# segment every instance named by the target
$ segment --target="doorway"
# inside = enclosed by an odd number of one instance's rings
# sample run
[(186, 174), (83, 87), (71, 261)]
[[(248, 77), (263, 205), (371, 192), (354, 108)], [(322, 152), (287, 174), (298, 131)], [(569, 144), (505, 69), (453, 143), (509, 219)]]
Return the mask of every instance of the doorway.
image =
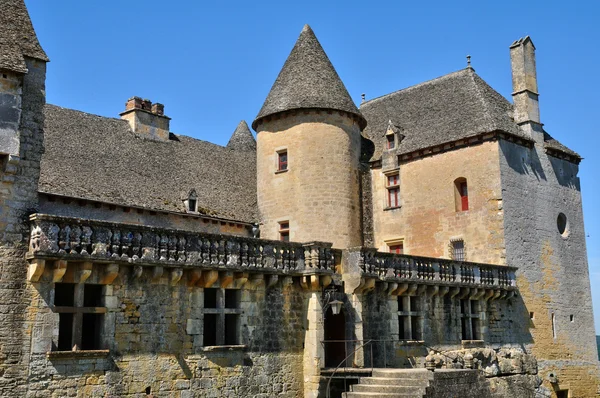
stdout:
[[(348, 353), (346, 351), (346, 318), (343, 309), (336, 315), (333, 314), (330, 306), (325, 314), (324, 327), (324, 339), (325, 367), (330, 368), (336, 368), (345, 359)], [(345, 366), (343, 363), (341, 366)]]

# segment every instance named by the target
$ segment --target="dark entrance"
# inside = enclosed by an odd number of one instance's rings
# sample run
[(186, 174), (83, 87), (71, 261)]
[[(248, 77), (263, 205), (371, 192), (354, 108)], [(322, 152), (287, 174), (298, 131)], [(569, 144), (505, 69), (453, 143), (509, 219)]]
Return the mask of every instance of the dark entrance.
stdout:
[(324, 335), (325, 341), (324, 345), (325, 357), (325, 367), (336, 367), (344, 360), (347, 355), (346, 350), (346, 321), (343, 309), (338, 315), (333, 315), (332, 311), (330, 306), (325, 315), (324, 328)]

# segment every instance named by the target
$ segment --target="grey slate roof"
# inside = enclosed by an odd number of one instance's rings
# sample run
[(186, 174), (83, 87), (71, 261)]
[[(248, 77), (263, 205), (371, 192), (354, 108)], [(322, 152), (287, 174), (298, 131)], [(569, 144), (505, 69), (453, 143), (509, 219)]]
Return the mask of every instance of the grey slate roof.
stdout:
[(234, 150), (245, 151), (256, 151), (256, 141), (249, 128), (246, 122), (243, 119), (237, 126), (228, 143), (226, 147)]
[(213, 216), (245, 222), (256, 221), (256, 153), (251, 151), (238, 151), (189, 137), (172, 135), (172, 140), (165, 142), (146, 140), (135, 135), (125, 120), (102, 117), (46, 104), (45, 111), (45, 152), (42, 158), (39, 190), (43, 192), (131, 206), (138, 206), (152, 209), (185, 212), (180, 192), (196, 191), (199, 212)]
[(45, 61), (49, 60), (40, 45), (34, 30), (23, 0), (0, 0), (0, 68), (22, 73), (27, 73), (27, 68), (24, 60), (24, 56), (35, 58)]
[(360, 119), (364, 120), (319, 42), (311, 28), (306, 24), (270, 91), (262, 107), (252, 125), (255, 130), (259, 120), (267, 116), (288, 110), (312, 108), (328, 109), (344, 111), (357, 115)]
[(363, 103), (360, 108), (368, 123), (364, 135), (373, 142), (374, 146), (371, 160), (379, 159), (385, 144), (385, 133), (390, 120), (401, 130), (401, 134), (405, 136), (398, 146), (398, 155), (477, 135), (481, 133), (499, 130), (528, 139), (513, 121), (512, 105), (477, 75), (472, 68), (467, 68)]
[(582, 159), (580, 155), (576, 152), (570, 149), (552, 137), (551, 135), (544, 131), (544, 146), (551, 149), (562, 152), (579, 159)]

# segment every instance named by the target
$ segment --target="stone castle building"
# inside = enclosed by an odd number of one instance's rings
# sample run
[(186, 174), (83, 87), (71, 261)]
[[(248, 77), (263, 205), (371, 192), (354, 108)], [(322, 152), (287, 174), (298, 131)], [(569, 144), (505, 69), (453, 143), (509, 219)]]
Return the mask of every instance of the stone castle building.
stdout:
[(598, 394), (600, 382), (585, 245), (578, 167), (580, 156), (551, 137), (540, 122), (534, 45), (529, 36), (510, 45), (514, 93), (512, 104), (491, 88), (471, 67), (355, 105), (311, 29), (305, 26), (252, 125), (256, 140), (245, 122), (240, 122), (226, 147), (171, 133), (163, 105), (133, 96), (118, 118), (106, 118), (45, 103), (45, 75), (48, 58), (37, 39), (23, 0), (0, 0), (0, 195), (0, 397), (292, 397), (343, 396), (480, 397), (592, 397)]

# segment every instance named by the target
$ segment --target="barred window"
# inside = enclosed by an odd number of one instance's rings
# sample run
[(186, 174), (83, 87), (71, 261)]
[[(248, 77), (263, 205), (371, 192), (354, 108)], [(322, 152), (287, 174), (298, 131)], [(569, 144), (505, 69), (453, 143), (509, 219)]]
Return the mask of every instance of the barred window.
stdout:
[(237, 289), (209, 288), (204, 288), (204, 334), (203, 338), (204, 346), (236, 345), (240, 344), (240, 316), (241, 312), (240, 305), (240, 297), (241, 291)]
[(462, 340), (481, 340), (480, 319), (480, 304), (478, 300), (462, 299), (460, 300), (461, 322), (461, 336)]
[(466, 261), (465, 249), (464, 242), (463, 240), (456, 240), (451, 242), (451, 250), (452, 248), (451, 258), (457, 261)]
[(422, 340), (422, 315), (420, 297), (418, 296), (398, 296), (398, 310), (399, 332), (399, 340)]

